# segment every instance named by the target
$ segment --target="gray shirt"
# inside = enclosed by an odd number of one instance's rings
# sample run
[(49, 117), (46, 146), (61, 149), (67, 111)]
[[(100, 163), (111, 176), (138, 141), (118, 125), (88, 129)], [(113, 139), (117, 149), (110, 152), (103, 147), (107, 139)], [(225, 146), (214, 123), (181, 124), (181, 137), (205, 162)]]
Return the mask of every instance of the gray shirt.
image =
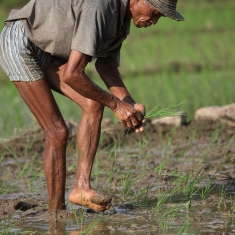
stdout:
[(118, 67), (120, 63), (120, 49), (123, 41), (130, 32), (130, 20), (124, 17), (127, 5), (129, 0), (31, 0), (26, 6), (19, 10), (12, 10), (5, 22), (6, 25), (10, 25), (16, 20), (21, 19), (23, 23), (28, 36), (37, 46), (43, 50), (56, 56), (68, 59), (72, 49), (91, 56), (99, 58), (107, 64), (113, 67)]

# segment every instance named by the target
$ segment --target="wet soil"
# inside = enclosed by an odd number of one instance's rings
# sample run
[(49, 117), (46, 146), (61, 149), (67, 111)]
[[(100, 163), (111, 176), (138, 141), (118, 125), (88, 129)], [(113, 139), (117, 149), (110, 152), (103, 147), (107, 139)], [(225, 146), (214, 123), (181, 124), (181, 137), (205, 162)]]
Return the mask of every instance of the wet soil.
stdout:
[(234, 140), (235, 126), (209, 120), (199, 121), (193, 121), (181, 127), (175, 127), (167, 125), (152, 125), (150, 121), (146, 123), (144, 133), (137, 134), (105, 119), (102, 126), (102, 135), (92, 174), (92, 186), (101, 192), (112, 196), (112, 208), (104, 213), (97, 213), (69, 203), (67, 198), (75, 180), (77, 153), (75, 140), (76, 136), (76, 124), (68, 123), (70, 134), (67, 150), (66, 211), (60, 211), (49, 214), (47, 207), (46, 183), (42, 168), (44, 144), (44, 134), (38, 126), (31, 130), (23, 130), (20, 136), (0, 144), (0, 231), (9, 231), (4, 234), (26, 234), (30, 232), (34, 234), (155, 234), (235, 234), (234, 220), (235, 204), (235, 167), (235, 145)]

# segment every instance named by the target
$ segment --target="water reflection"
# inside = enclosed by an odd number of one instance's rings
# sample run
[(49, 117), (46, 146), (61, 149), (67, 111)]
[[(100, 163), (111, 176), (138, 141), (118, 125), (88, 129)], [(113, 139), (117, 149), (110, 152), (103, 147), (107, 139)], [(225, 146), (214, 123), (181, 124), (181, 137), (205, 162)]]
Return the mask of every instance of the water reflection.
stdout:
[[(94, 220), (89, 223), (82, 226), (81, 229), (71, 230), (71, 228), (69, 229), (66, 225), (66, 221), (49, 221), (49, 235), (71, 235), (90, 234), (99, 234), (96, 232), (101, 231), (106, 233), (104, 234), (109, 234), (109, 231), (105, 225), (105, 222), (101, 220)], [(79, 228), (79, 225), (78, 226)]]
[(49, 235), (62, 235), (69, 234), (66, 231), (66, 222), (62, 221), (49, 221)]

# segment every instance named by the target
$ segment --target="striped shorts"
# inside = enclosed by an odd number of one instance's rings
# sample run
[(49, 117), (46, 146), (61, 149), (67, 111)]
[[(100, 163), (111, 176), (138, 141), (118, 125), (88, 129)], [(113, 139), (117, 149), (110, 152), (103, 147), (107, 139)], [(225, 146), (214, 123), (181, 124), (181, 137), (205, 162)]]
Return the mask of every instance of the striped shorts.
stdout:
[(15, 22), (9, 27), (5, 26), (2, 31), (0, 35), (0, 64), (7, 75), (11, 81), (17, 81), (32, 82), (41, 79), (45, 76), (44, 71), (48, 68), (54, 65), (61, 63), (66, 63), (67, 60), (53, 56), (37, 47), (33, 42), (29, 40), (27, 36), (23, 26), (20, 20)]

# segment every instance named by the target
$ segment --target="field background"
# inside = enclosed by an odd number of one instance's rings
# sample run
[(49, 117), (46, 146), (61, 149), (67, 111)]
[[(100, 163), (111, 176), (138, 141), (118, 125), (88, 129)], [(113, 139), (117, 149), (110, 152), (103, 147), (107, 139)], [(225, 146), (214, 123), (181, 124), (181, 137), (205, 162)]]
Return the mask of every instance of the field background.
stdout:
[[(177, 22), (167, 18), (163, 18), (159, 20), (158, 24), (147, 29), (138, 29), (132, 26), (131, 33), (123, 45), (121, 56), (122, 60), (120, 69), (125, 83), (135, 100), (146, 105), (148, 111), (158, 104), (165, 108), (179, 103), (185, 101), (178, 109), (188, 112), (188, 121), (192, 120), (197, 109), (204, 106), (219, 105), (225, 105), (235, 101), (234, 85), (235, 59), (234, 40), (235, 42), (235, 28), (234, 24), (235, 20), (235, 4), (234, 0), (200, 0), (196, 1), (190, 0), (181, 0), (178, 5), (178, 9), (185, 18), (185, 22)], [(0, 70), (0, 85), (1, 89), (0, 96), (0, 141), (6, 140), (12, 136), (18, 134), (22, 128), (29, 128), (35, 124), (35, 120), (17, 92), (15, 87), (6, 77), (2, 70)], [(80, 114), (80, 108), (76, 106), (73, 102), (55, 93), (56, 100), (57, 100), (65, 119), (78, 122)], [(0, 28), (3, 28), (3, 21), (7, 16), (11, 8), (18, 7), (23, 3), (19, 0), (15, 1), (4, 0), (0, 0)], [(87, 72), (95, 82), (104, 88), (102, 82), (97, 75), (94, 68), (94, 63), (90, 63), (87, 69)], [(112, 118), (116, 123), (116, 120), (112, 112), (106, 109), (104, 117)]]

